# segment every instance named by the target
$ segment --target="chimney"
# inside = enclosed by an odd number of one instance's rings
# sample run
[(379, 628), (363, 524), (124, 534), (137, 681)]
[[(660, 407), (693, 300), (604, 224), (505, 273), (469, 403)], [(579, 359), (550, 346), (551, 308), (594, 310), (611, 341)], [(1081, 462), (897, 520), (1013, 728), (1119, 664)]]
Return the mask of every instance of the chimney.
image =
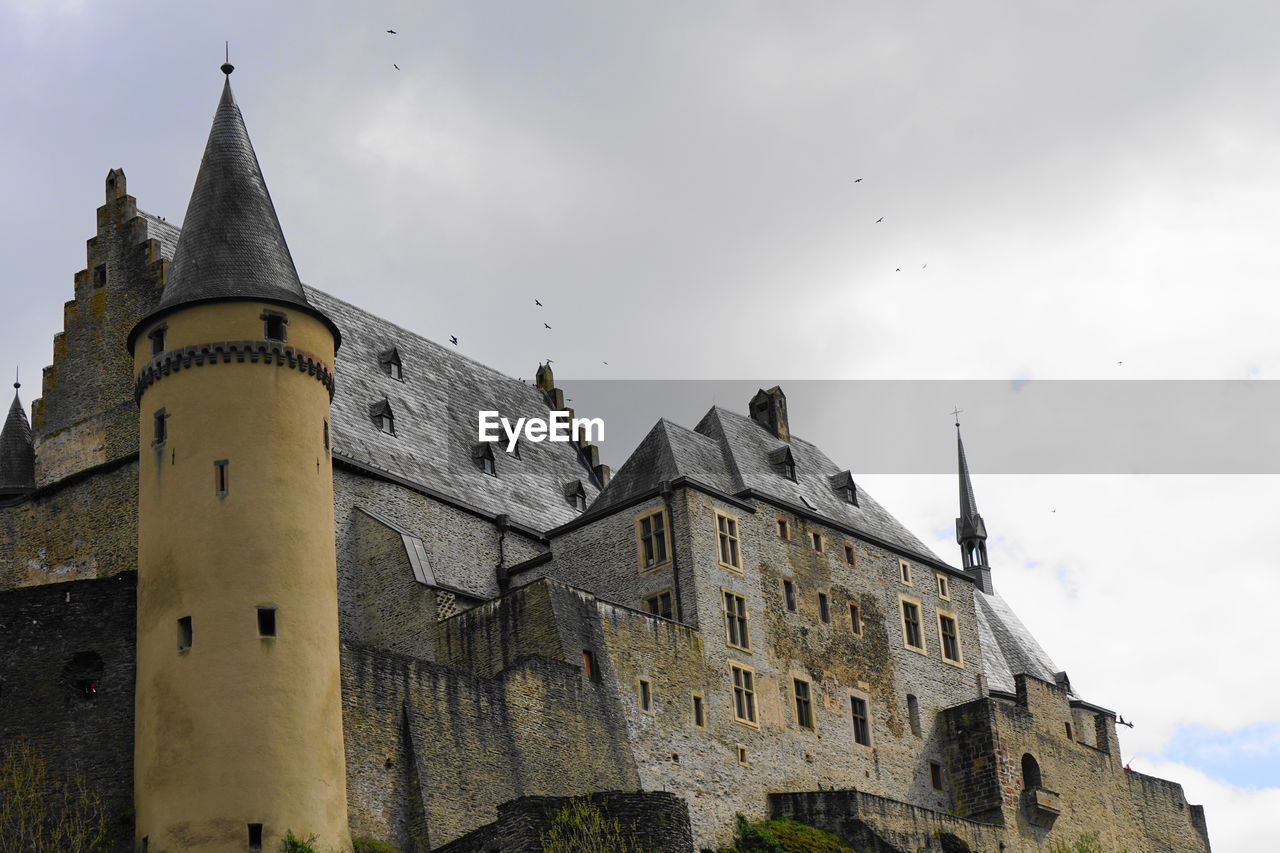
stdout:
[(778, 438), (790, 442), (786, 398), (780, 387), (776, 385), (767, 390), (759, 390), (750, 403), (750, 417), (762, 425)]

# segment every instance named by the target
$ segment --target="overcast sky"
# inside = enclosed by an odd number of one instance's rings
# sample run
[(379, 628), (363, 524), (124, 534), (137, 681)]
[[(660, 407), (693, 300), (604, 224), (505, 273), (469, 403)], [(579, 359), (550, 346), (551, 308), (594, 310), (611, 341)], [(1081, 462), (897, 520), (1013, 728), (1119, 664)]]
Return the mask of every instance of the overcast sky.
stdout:
[[(1272, 2), (1048, 2), (634, 3), (167, 3), (7, 0), (0, 11), (3, 302), (0, 371), (21, 365), (26, 402), (36, 395), (111, 167), (122, 167), (142, 209), (181, 221), (221, 85), (222, 40), (232, 40), (233, 82), (302, 279), (440, 342), (455, 334), (464, 353), (520, 377), (551, 357), (570, 397), (574, 379), (1027, 379), (1276, 379), (1280, 228), (1280, 6)], [(1241, 853), (1271, 846), (1280, 798), (1280, 688), (1273, 674), (1277, 477), (977, 476), (977, 498), (990, 532), (996, 584), (1085, 697), (1136, 722), (1121, 738), (1132, 767), (1184, 782), (1190, 800), (1204, 803), (1215, 851)], [(945, 558), (953, 559), (954, 478), (870, 476), (859, 481)], [(876, 449), (852, 445), (817, 402), (793, 411), (792, 428), (853, 469)], [(977, 425), (965, 433), (974, 471), (1006, 446), (1044, 438)], [(950, 448), (949, 398), (919, 440)], [(704, 404), (646, 413), (695, 422)], [(1202, 416), (1193, 401), (1162, 413), (1181, 422)], [(863, 414), (892, 420), (892, 406)]]

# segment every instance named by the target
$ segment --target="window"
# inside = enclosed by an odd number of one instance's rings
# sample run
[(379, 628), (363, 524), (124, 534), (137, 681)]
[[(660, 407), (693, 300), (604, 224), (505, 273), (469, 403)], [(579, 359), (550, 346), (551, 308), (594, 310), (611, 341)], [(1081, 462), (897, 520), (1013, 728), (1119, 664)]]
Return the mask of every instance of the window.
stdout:
[(797, 725), (803, 728), (814, 729), (814, 724), (813, 712), (809, 682), (801, 679), (793, 679), (794, 687)]
[(901, 599), (901, 606), (904, 642), (907, 647), (923, 653), (926, 651), (921, 630), (920, 611), (920, 606), (918, 602), (905, 599)]
[(912, 586), (911, 564), (904, 560), (900, 560), (900, 575), (902, 583)]
[(586, 509), (586, 498), (584, 494), (578, 493), (573, 496), (572, 502), (574, 509), (580, 512), (584, 512)]
[(746, 601), (744, 597), (727, 590), (723, 590), (723, 607), (725, 616), (727, 645), (745, 650), (750, 650), (748, 628)]
[(843, 498), (845, 502), (851, 505), (857, 505), (857, 498), (856, 487), (851, 483), (840, 490)]
[(162, 353), (166, 347), (167, 325), (161, 325), (147, 335), (151, 343), (151, 354), (153, 357)]
[(645, 607), (648, 612), (666, 619), (673, 619), (673, 609), (672, 592), (669, 590), (665, 590), (645, 599)]
[(213, 463), (215, 475), (215, 495), (224, 496), (228, 494), (228, 460), (218, 460)]
[(936, 575), (938, 596), (942, 599), (949, 600), (949, 587), (948, 578), (942, 574)]
[(777, 526), (778, 536), (783, 539), (790, 540), (790, 526), (788, 521), (784, 518), (778, 516), (777, 521)]
[(276, 608), (272, 607), (257, 607), (257, 614), (258, 632), (260, 637), (276, 637)]
[(943, 775), (942, 766), (937, 762), (929, 761), (931, 785), (933, 789), (937, 791), (943, 790)]
[(814, 551), (819, 553), (823, 553), (823, 542), (822, 533), (815, 531), (810, 531), (811, 540), (811, 544)]
[(323, 444), (326, 451), (330, 450), (330, 431), (327, 419), (323, 421)]
[(921, 724), (918, 698), (913, 694), (906, 694), (907, 706), (910, 729), (914, 735), (918, 737), (922, 736), (922, 729)]
[(848, 603), (852, 634), (861, 635), (862, 631), (861, 608), (857, 602), (850, 602)]
[(388, 372), (391, 378), (398, 381), (403, 381), (402, 364), (397, 360), (388, 363)]
[(520, 447), (521, 443), (518, 438), (514, 441), (510, 441), (505, 445), (507, 453), (513, 458), (520, 459), (521, 455)]
[(250, 823), (248, 826), (248, 848), (251, 853), (259, 853), (262, 849), (263, 827), (262, 823)]
[(664, 510), (659, 510), (639, 518), (636, 522), (637, 551), (639, 567), (642, 572), (665, 564), (670, 561)]
[(855, 550), (853, 545), (849, 543), (845, 543), (844, 548), (844, 559), (850, 566), (855, 565), (856, 561)]
[(596, 666), (593, 652), (589, 650), (583, 650), (583, 666), (584, 674), (589, 681), (600, 682), (599, 672)]
[(753, 670), (737, 664), (730, 664), (734, 695), (734, 716), (736, 721), (753, 726), (758, 726), (755, 699), (755, 674)]
[(794, 460), (789, 446), (784, 446), (769, 453), (769, 459), (776, 472), (786, 478), (794, 481), (796, 478), (796, 470)]
[(164, 409), (160, 409), (153, 415), (153, 445), (159, 445), (165, 443), (167, 439), (167, 414)]
[(818, 592), (818, 605), (820, 621), (826, 624), (830, 624), (831, 619), (828, 593)]
[(691, 698), (693, 725), (697, 728), (706, 729), (706, 713), (704, 697), (699, 694), (692, 694)]
[(1024, 754), (1021, 761), (1024, 789), (1031, 789), (1044, 787), (1040, 769), (1037, 761), (1031, 754)]
[(394, 415), (388, 400), (384, 399), (370, 405), (370, 416), (375, 426), (380, 432), (391, 435), (395, 435)]
[(740, 743), (735, 745), (736, 760), (738, 765), (743, 766), (748, 766), (748, 755), (746, 746)]
[(191, 616), (185, 616), (177, 619), (177, 650), (182, 651), (190, 649), (193, 641), (192, 620)]
[(646, 679), (639, 679), (639, 703), (641, 712), (648, 714), (653, 714), (653, 700), (651, 682)]
[(96, 265), (93, 271), (93, 281), (92, 283), (94, 288), (100, 288), (105, 286), (107, 279), (107, 269), (105, 265)]
[(1066, 736), (1068, 740), (1074, 740), (1072, 724), (1068, 721), (1065, 725)]
[(866, 699), (858, 696), (850, 696), (854, 741), (857, 745), (871, 746), (869, 709)]
[(719, 545), (719, 561), (722, 566), (741, 571), (741, 564), (738, 535), (738, 523), (735, 518), (717, 512), (716, 516)]
[(938, 611), (938, 619), (940, 646), (944, 661), (957, 665), (963, 664), (956, 620), (953, 615), (944, 611)]
[[(482, 472), (491, 476), (496, 476), (496, 464), (494, 455), (492, 442), (483, 441), (477, 443), (473, 449), (473, 459), (479, 467)], [(572, 503), (572, 492), (565, 495), (570, 498)]]
[(797, 610), (797, 597), (796, 586), (793, 580), (789, 579), (783, 579), (784, 603), (787, 611), (794, 612)]
[(274, 340), (283, 342), (287, 340), (286, 329), (288, 322), (287, 315), (277, 311), (266, 310), (262, 313), (261, 318), (264, 322), (264, 337), (268, 340)]

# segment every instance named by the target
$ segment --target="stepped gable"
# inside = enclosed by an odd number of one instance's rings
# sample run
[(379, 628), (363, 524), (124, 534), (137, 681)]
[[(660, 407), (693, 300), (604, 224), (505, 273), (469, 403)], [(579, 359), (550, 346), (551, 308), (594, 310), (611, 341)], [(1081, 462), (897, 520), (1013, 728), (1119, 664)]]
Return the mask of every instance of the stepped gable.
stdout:
[(1040, 645), (1002, 597), (997, 594), (987, 594), (975, 588), (974, 596), (984, 668), (990, 690), (1015, 693), (1014, 675), (1026, 674), (1050, 683), (1055, 683), (1058, 669)]
[[(843, 471), (814, 445), (792, 434), (789, 442), (779, 439), (751, 418), (720, 407), (713, 407), (695, 428), (698, 433), (711, 437), (720, 443), (727, 467), (738, 485), (735, 491), (750, 490), (799, 507), (807, 507), (816, 514), (886, 542), (906, 555), (919, 557), (941, 566), (949, 566), (860, 487), (857, 492), (857, 505), (848, 504), (832, 487), (831, 478)], [(769, 454), (790, 447), (795, 466), (795, 482), (774, 471)]]
[[(497, 476), (483, 474), (475, 459), (479, 410), (492, 410), (514, 422), (519, 417), (547, 418), (550, 408), (542, 391), (309, 286), (305, 291), (311, 305), (335, 321), (345, 342), (336, 359), (336, 390), (331, 407), (334, 453), (429, 488), (492, 515), (508, 514), (511, 521), (542, 532), (576, 519), (580, 514), (565, 497), (564, 484), (581, 480), (589, 505), (600, 492), (575, 444), (520, 441), (518, 458), (505, 452), (505, 444), (493, 447)], [(370, 407), (386, 400), (394, 419), (395, 436), (379, 432), (370, 415)], [(399, 355), (403, 381), (395, 379), (383, 368), (383, 354), (394, 347)]]

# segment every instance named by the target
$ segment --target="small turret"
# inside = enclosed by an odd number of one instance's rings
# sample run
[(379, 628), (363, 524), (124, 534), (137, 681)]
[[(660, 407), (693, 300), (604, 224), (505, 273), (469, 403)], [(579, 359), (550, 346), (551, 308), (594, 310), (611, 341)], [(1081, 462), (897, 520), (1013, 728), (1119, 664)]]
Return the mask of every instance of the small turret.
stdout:
[(15, 381), (15, 396), (2, 430), (0, 430), (0, 504), (19, 501), (34, 490), (34, 452), (32, 432), (26, 413), (17, 391), (21, 386)]
[(786, 398), (780, 387), (776, 385), (767, 390), (760, 389), (750, 402), (749, 407), (750, 417), (770, 431), (774, 436), (784, 441), (790, 441)]
[(993, 592), (985, 542), (987, 534), (982, 516), (978, 513), (963, 443), (956, 421), (957, 435), (960, 515), (956, 520), (956, 537), (962, 552), (963, 567), (975, 580), (980, 589), (989, 595)]

